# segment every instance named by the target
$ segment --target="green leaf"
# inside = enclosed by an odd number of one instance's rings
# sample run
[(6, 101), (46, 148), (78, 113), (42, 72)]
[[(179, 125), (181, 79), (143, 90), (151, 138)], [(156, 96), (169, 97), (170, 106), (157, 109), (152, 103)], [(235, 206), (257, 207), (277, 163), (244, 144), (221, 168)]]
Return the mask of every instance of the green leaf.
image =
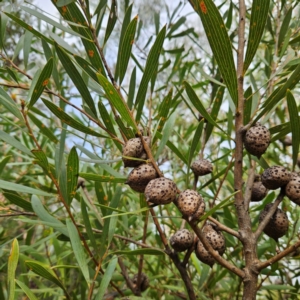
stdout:
[(159, 56), (161, 52), (166, 33), (166, 26), (164, 26), (159, 33), (150, 51), (147, 59), (145, 68), (139, 87), (137, 94), (135, 103), (135, 107), (137, 107), (136, 121), (139, 122), (140, 120), (145, 101), (147, 90), (148, 84), (158, 67), (159, 60)]
[(74, 65), (68, 54), (59, 46), (55, 43), (55, 48), (58, 56), (64, 68), (68, 74), (78, 90), (82, 97), (84, 102), (86, 103), (91, 110), (95, 117), (96, 115), (97, 117), (97, 112), (96, 110), (94, 101), (85, 83), (77, 69)]
[(165, 254), (163, 250), (154, 249), (148, 248), (142, 248), (144, 249), (132, 250), (122, 250), (113, 252), (114, 254), (119, 255), (131, 256), (132, 255), (136, 256), (137, 255), (163, 255)]
[(295, 287), (287, 285), (279, 285), (275, 284), (277, 285), (266, 285), (261, 287), (262, 290), (294, 290), (295, 288)]
[(60, 281), (55, 274), (48, 265), (36, 261), (32, 261), (28, 260), (29, 261), (25, 261), (25, 265), (31, 269), (31, 271), (52, 282), (61, 288), (65, 291), (66, 291), (63, 285)]
[(27, 287), (24, 283), (16, 279), (15, 280), (15, 281), (22, 290), (26, 295), (29, 299), (30, 300), (38, 300), (31, 290), (31, 289)]
[(89, 218), (88, 211), (87, 213), (87, 208), (85, 203), (81, 198), (81, 211), (84, 224), (89, 240), (90, 239), (92, 246), (94, 249), (94, 251), (97, 251), (97, 246), (96, 241)]
[(70, 116), (70, 115), (66, 113), (59, 107), (58, 107), (50, 101), (45, 99), (42, 99), (44, 103), (53, 114), (57, 117), (63, 122), (71, 127), (76, 129), (84, 133), (91, 134), (89, 135), (100, 137), (102, 137), (109, 138), (85, 126), (71, 117)]
[(56, 5), (59, 7), (66, 6), (70, 4), (71, 3), (75, 2), (75, 0), (57, 0)]
[(10, 135), (5, 132), (0, 130), (0, 140), (2, 140), (6, 142), (8, 144), (19, 150), (24, 153), (31, 157), (33, 156), (30, 150), (22, 144), (11, 135)]
[(69, 236), (68, 231), (65, 225), (60, 221), (54, 217), (46, 210), (41, 202), (37, 196), (33, 195), (31, 199), (31, 204), (34, 211), (41, 220), (46, 222), (53, 225), (51, 226), (63, 234), (67, 236)]
[(41, 72), (39, 77), (34, 87), (33, 92), (31, 96), (31, 99), (28, 105), (28, 109), (30, 109), (36, 102), (39, 98), (42, 93), (49, 82), (50, 77), (52, 73), (53, 67), (53, 58), (50, 58)]
[(79, 8), (76, 3), (72, 2), (67, 6), (58, 7), (55, 2), (55, 0), (52, 0), (52, 2), (57, 8), (61, 15), (64, 20), (68, 21), (69, 24), (73, 31), (77, 32), (77, 33), (85, 38), (81, 39), (84, 46), (89, 59), (91, 63), (94, 67), (99, 72), (105, 76), (105, 71), (100, 55), (94, 42), (92, 34), (90, 29), (86, 26), (86, 19)]
[(292, 137), (292, 151), (293, 165), (293, 169), (294, 169), (297, 162), (299, 150), (300, 140), (300, 121), (299, 114), (296, 101), (293, 95), (290, 90), (287, 90), (287, 101), (291, 127)]
[(138, 131), (138, 129), (130, 111), (127, 105), (124, 101), (120, 96), (113, 85), (102, 75), (98, 73), (97, 76), (100, 84), (103, 88), (106, 94), (106, 96), (110, 102), (112, 106), (114, 106), (116, 109), (120, 114), (123, 120), (128, 123), (131, 127), (137, 131)]
[(114, 28), (115, 24), (117, 20), (117, 2), (116, 0), (112, 0), (111, 2), (111, 6), (110, 10), (107, 24), (106, 29), (104, 41), (104, 45), (106, 43), (112, 32)]
[(73, 147), (70, 152), (68, 157), (67, 166), (67, 192), (68, 196), (67, 201), (68, 205), (70, 205), (72, 200), (74, 197), (76, 193), (78, 179), (79, 167), (79, 161), (77, 152), (75, 147)]
[(134, 67), (131, 76), (129, 86), (129, 88), (127, 100), (127, 104), (130, 110), (132, 109), (133, 105), (134, 98), (136, 85), (136, 67)]
[(6, 165), (12, 157), (11, 155), (4, 157), (0, 162), (0, 175), (4, 169)]
[[(159, 119), (159, 124), (158, 122), (157, 131), (161, 133), (167, 120), (167, 117), (169, 113), (172, 103), (173, 89), (170, 89), (169, 93), (166, 95), (161, 104), (161, 105), (158, 110), (158, 114), (157, 118)], [(155, 143), (156, 139), (156, 134), (153, 140), (153, 143)]]
[(108, 286), (116, 267), (117, 261), (118, 261), (116, 256), (114, 256), (109, 263), (107, 269), (106, 269), (102, 279), (100, 285), (98, 292), (95, 298), (97, 300), (102, 300), (106, 291)]
[(14, 102), (8, 94), (4, 91), (2, 87), (0, 87), (0, 104), (2, 104), (11, 114), (17, 118), (23, 123), (24, 123), (23, 117), (18, 106), (17, 106), (16, 102)]
[(115, 118), (115, 120), (120, 130), (125, 136), (128, 139), (134, 138), (135, 136), (134, 132), (133, 131), (130, 127), (126, 127), (126, 126), (119, 115), (118, 114)]
[(33, 150), (31, 151), (33, 154), (37, 159), (39, 163), (46, 172), (49, 173), (49, 165), (47, 157), (45, 153), (41, 150)]
[(200, 100), (191, 86), (186, 82), (184, 82), (185, 88), (188, 95), (190, 99), (194, 106), (206, 120), (213, 125), (221, 129), (208, 113), (204, 107)]
[(49, 196), (53, 197), (53, 194), (52, 194), (39, 190), (33, 188), (18, 184), (8, 181), (0, 180), (0, 188), (3, 189), (10, 190), (18, 192), (33, 194), (43, 196)]
[(4, 197), (10, 201), (12, 203), (22, 208), (26, 211), (33, 212), (33, 209), (31, 203), (28, 201), (27, 201), (20, 197), (20, 195), (14, 191), (11, 191), (3, 189), (4, 192), (3, 193)]
[(284, 41), (288, 31), (290, 22), (292, 16), (293, 6), (291, 6), (289, 10), (285, 13), (285, 16), (282, 23), (279, 34), (278, 43), (278, 53), (282, 52), (281, 51), (282, 46), (283, 48)]
[(80, 171), (79, 176), (84, 178), (85, 179), (95, 181), (105, 182), (120, 183), (125, 183), (127, 179), (126, 177), (117, 178), (113, 176), (97, 175), (98, 174), (88, 173), (81, 173)]
[(129, 24), (127, 29), (119, 51), (119, 62), (120, 72), (119, 70), (120, 77), (119, 81), (121, 85), (123, 80), (126, 73), (127, 68), (131, 53), (132, 47), (134, 40), (136, 29), (138, 19), (137, 15)]
[[(114, 210), (109, 207), (105, 207), (105, 208), (110, 209), (116, 212), (118, 212), (120, 213), (116, 213), (109, 215), (104, 216), (102, 219), (110, 218), (124, 215), (137, 215), (141, 213), (149, 210), (149, 207), (144, 207), (138, 210), (133, 211), (129, 212), (120, 212), (121, 211), (119, 210)], [(101, 205), (100, 204), (96, 204), (99, 205), (101, 208)]]
[(155, 159), (157, 160), (159, 156), (162, 152), (167, 142), (173, 131), (175, 122), (177, 116), (177, 112), (175, 112), (169, 117), (163, 132), (161, 140), (159, 144), (159, 146), (155, 154)]
[(53, 41), (44, 35), (39, 31), (34, 29), (32, 26), (21, 20), (15, 16), (7, 12), (2, 12), (6, 15), (11, 19), (21, 26), (22, 27), (27, 30), (34, 34), (37, 37), (43, 39), (47, 42), (51, 44), (53, 44)]
[(28, 112), (28, 115), (32, 121), (38, 128), (41, 134), (45, 135), (51, 142), (58, 143), (58, 139), (57, 138), (53, 132), (54, 131), (45, 126), (45, 124), (37, 118), (36, 119), (35, 115), (30, 112)]
[[(217, 118), (220, 108), (221, 107), (225, 89), (224, 87), (220, 86), (217, 91), (213, 102), (213, 106), (210, 114), (213, 120), (217, 121)], [(214, 126), (212, 123), (208, 123), (206, 127), (206, 132), (205, 141), (207, 142), (209, 139), (213, 130)]]
[(18, 240), (15, 238), (13, 241), (10, 253), (8, 260), (7, 280), (8, 286), (8, 300), (14, 300), (15, 298), (15, 274), (18, 262), (19, 256), (19, 247)]
[(263, 0), (265, 1), (257, 0), (253, 0), (252, 5), (251, 11), (250, 28), (248, 41), (246, 54), (244, 64), (244, 74), (250, 65), (255, 54), (257, 50), (262, 36), (264, 31), (267, 19), (270, 4), (270, 0)]
[(247, 125), (250, 121), (252, 109), (252, 95), (253, 93), (252, 88), (250, 85), (245, 92), (244, 95), (245, 100), (244, 111), (244, 125)]
[(199, 15), (201, 19), (207, 38), (220, 70), (221, 74), (228, 89), (231, 97), (234, 103), (237, 104), (238, 95), (237, 92), (237, 77), (234, 62), (232, 51), (232, 45), (230, 39), (228, 35), (227, 30), (219, 11), (215, 4), (213, 0), (192, 0), (194, 9)]
[(204, 123), (204, 119), (202, 119), (199, 123), (195, 131), (195, 133), (189, 150), (188, 163), (188, 168), (190, 168), (190, 164), (192, 160), (193, 156), (197, 146), (200, 141), (200, 140), (202, 133)]
[(73, 250), (73, 252), (80, 268), (84, 277), (87, 282), (88, 286), (90, 286), (90, 278), (88, 266), (87, 261), (85, 254), (84, 249), (81, 243), (80, 236), (79, 238), (78, 232), (75, 226), (70, 219), (67, 219), (66, 222), (70, 238), (71, 243)]
[(260, 120), (260, 119), (263, 115), (276, 107), (280, 104), (280, 100), (282, 100), (286, 95), (287, 89), (292, 90), (300, 80), (300, 64), (298, 64), (296, 68), (285, 83), (276, 89), (266, 100), (263, 104), (262, 109), (253, 122), (254, 123), (255, 123)]

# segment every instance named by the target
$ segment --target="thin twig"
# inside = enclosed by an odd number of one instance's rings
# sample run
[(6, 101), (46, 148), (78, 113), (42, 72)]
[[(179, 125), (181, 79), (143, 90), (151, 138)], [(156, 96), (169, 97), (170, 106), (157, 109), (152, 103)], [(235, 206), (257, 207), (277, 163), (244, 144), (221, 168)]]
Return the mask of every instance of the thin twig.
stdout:
[(212, 222), (217, 225), (219, 231), (220, 230), (226, 232), (239, 239), (240, 239), (240, 236), (238, 232), (226, 226), (215, 219), (213, 217), (209, 216), (210, 217), (206, 218)]
[(118, 263), (120, 267), (121, 271), (122, 274), (125, 280), (128, 287), (132, 292), (135, 296), (141, 296), (139, 289), (136, 289), (135, 286), (127, 272), (126, 267), (123, 262), (122, 258), (119, 255), (118, 259)]
[(254, 235), (256, 240), (258, 240), (259, 237), (263, 231), (266, 226), (269, 222), (276, 210), (279, 205), (282, 201), (285, 195), (285, 193), (284, 188), (281, 188), (281, 190), (275, 201), (270, 209), (262, 221), (259, 225)]
[(252, 160), (250, 160), (250, 167), (248, 172), (248, 176), (246, 184), (245, 195), (245, 209), (248, 210), (251, 199), (253, 183), (254, 183), (255, 173), (256, 162)]

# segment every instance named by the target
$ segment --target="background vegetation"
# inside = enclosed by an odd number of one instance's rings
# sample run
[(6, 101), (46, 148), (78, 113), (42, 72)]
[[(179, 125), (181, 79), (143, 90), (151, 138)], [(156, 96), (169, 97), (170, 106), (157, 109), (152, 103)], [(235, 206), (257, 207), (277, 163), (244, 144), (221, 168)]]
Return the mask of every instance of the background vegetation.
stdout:
[[(243, 43), (246, 48), (242, 68), (244, 79), (242, 94), (244, 105), (243, 125), (249, 126), (258, 121), (268, 127), (272, 135), (272, 141), (266, 153), (259, 159), (242, 150), (242, 177), (238, 178), (244, 192), (250, 185), (249, 174), (260, 173), (269, 166), (278, 165), (298, 171), (297, 161), (300, 141), (299, 100), (300, 61), (299, 54), (299, 1), (245, 1), (245, 42), (239, 37), (241, 4), (236, 1), (178, 1), (173, 5), (159, 1), (124, 1), (52, 0), (60, 16), (56, 17), (30, 3), (0, 1), (1, 14), (0, 33), (1, 52), (0, 105), (1, 188), (0, 207), (0, 299), (108, 299), (141, 296), (141, 291), (133, 288), (132, 276), (143, 273), (149, 278), (150, 286), (142, 295), (143, 299), (204, 299), (241, 299), (243, 292), (243, 277), (216, 263), (212, 268), (200, 262), (192, 251), (177, 254), (169, 248), (168, 239), (179, 228), (189, 228), (174, 203), (149, 209), (143, 194), (137, 193), (124, 183), (131, 169), (123, 167), (122, 148), (126, 141), (142, 131), (151, 135), (150, 161), (155, 162), (166, 178), (172, 179), (180, 190), (194, 187), (194, 176), (190, 169), (191, 162), (200, 156), (213, 162), (213, 173), (200, 178), (196, 187), (205, 200), (207, 213), (198, 225), (199, 229), (208, 218), (224, 225), (227, 248), (223, 258), (242, 271), (245, 265), (243, 244), (227, 231), (239, 231), (239, 225), (235, 206), (236, 196), (234, 164), (236, 156), (236, 114), (239, 101), (236, 58)], [(299, 207), (285, 197), (280, 207), (287, 212), (290, 221), (289, 232), (277, 242), (262, 233), (257, 244), (258, 259), (264, 262), (289, 249), (281, 260), (276, 259), (262, 270), (258, 277), (257, 299), (299, 299)], [(253, 231), (257, 229), (259, 213), (265, 205), (276, 200), (279, 191), (270, 191), (262, 202), (250, 204), (249, 214)], [(85, 180), (77, 186), (78, 175)]]

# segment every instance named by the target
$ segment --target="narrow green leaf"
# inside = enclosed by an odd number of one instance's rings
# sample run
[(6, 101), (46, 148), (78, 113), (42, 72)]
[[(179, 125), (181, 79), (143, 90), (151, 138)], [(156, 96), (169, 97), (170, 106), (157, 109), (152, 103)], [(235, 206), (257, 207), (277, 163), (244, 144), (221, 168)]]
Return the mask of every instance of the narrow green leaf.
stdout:
[(70, 238), (70, 239), (74, 254), (79, 266), (84, 277), (87, 282), (88, 286), (90, 286), (90, 278), (88, 266), (83, 246), (82, 247), (81, 241), (76, 228), (75, 226), (70, 219), (67, 219), (66, 222)]
[(126, 177), (117, 178), (113, 176), (97, 175), (98, 174), (88, 173), (81, 173), (80, 171), (79, 176), (84, 178), (88, 180), (104, 182), (121, 183), (125, 183), (127, 179)]
[(71, 3), (75, 2), (75, 0), (57, 0), (56, 5), (59, 7), (66, 6), (70, 4)]
[(12, 14), (11, 14), (7, 12), (2, 12), (6, 15), (11, 19), (21, 26), (22, 27), (27, 30), (34, 34), (37, 37), (43, 39), (48, 42), (48, 43), (53, 44), (53, 41), (44, 35), (39, 31), (34, 29), (32, 26), (21, 20)]
[(125, 33), (125, 35), (121, 46), (119, 50), (120, 62), (119, 66), (120, 68), (119, 75), (120, 73), (120, 84), (121, 84), (123, 80), (126, 73), (127, 68), (131, 53), (132, 47), (134, 40), (136, 29), (138, 19), (137, 15), (130, 23)]
[(195, 131), (195, 133), (189, 150), (188, 163), (188, 169), (190, 166), (190, 164), (194, 155), (194, 153), (198, 144), (199, 144), (202, 133), (204, 123), (204, 119), (202, 119), (199, 123)]
[(250, 65), (255, 54), (257, 50), (262, 36), (264, 31), (267, 19), (270, 4), (270, 0), (263, 0), (265, 1), (257, 0), (253, 0), (252, 5), (251, 11), (250, 28), (247, 49), (244, 64), (244, 74)]
[(248, 124), (250, 121), (252, 109), (252, 95), (253, 93), (252, 88), (250, 85), (245, 92), (244, 95), (245, 100), (244, 111), (244, 125)]
[(31, 289), (27, 287), (24, 283), (16, 279), (15, 280), (15, 281), (22, 290), (26, 295), (29, 299), (30, 300), (38, 300), (31, 290)]
[(56, 137), (51, 129), (45, 126), (45, 125), (40, 119), (36, 118), (36, 116), (30, 112), (28, 112), (28, 115), (32, 121), (38, 128), (41, 134), (45, 135), (51, 142), (58, 143), (58, 141), (57, 137)]
[(275, 284), (277, 285), (273, 284), (275, 285), (266, 285), (261, 287), (262, 290), (294, 290), (297, 289), (293, 286), (285, 285), (279, 285)]
[(65, 290), (64, 286), (63, 285), (60, 281), (55, 274), (48, 265), (35, 261), (31, 261), (27, 260), (29, 261), (25, 261), (25, 265), (31, 269), (31, 271), (52, 282), (64, 290)]
[[(102, 218), (105, 219), (115, 217), (126, 215), (137, 215), (141, 213), (149, 210), (149, 207), (144, 207), (141, 209), (130, 212), (122, 212), (122, 211), (120, 212), (120, 210), (112, 209), (109, 207), (105, 207), (108, 209), (110, 209), (116, 212), (118, 212), (120, 213), (115, 213), (110, 215), (106, 215), (106, 216)], [(102, 205), (96, 204), (100, 206)]]
[[(177, 155), (180, 159), (181, 160), (186, 164), (188, 164), (187, 158), (179, 151), (178, 147), (171, 142), (172, 141), (167, 141), (166, 145), (172, 152), (173, 153)], [(159, 132), (156, 133), (159, 139), (162, 139), (162, 134)]]
[(112, 0), (111, 2), (111, 6), (110, 11), (106, 28), (105, 36), (104, 40), (104, 44), (106, 43), (112, 32), (114, 28), (115, 24), (117, 20), (117, 2), (116, 0)]
[(96, 115), (97, 117), (97, 112), (96, 110), (94, 101), (85, 83), (77, 69), (74, 65), (68, 54), (59, 46), (55, 43), (55, 48), (58, 56), (64, 68), (68, 74), (78, 90), (82, 97), (84, 101), (88, 106), (91, 110), (95, 117)]
[(145, 68), (139, 87), (137, 94), (135, 103), (135, 107), (137, 107), (136, 121), (139, 122), (141, 118), (142, 111), (144, 106), (147, 90), (148, 84), (158, 67), (159, 59), (160, 52), (161, 52), (166, 33), (166, 26), (164, 26), (159, 33), (150, 51), (147, 59)]
[(14, 191), (11, 191), (3, 189), (4, 192), (3, 193), (4, 197), (13, 204), (17, 205), (17, 206), (22, 208), (26, 211), (33, 212), (33, 210), (32, 206), (30, 202), (23, 199), (19, 194)]
[(130, 127), (126, 127), (126, 126), (119, 115), (115, 117), (115, 120), (120, 130), (125, 136), (128, 139), (134, 138), (135, 136), (134, 132), (133, 131)]
[(208, 40), (211, 48), (219, 67), (221, 73), (230, 95), (234, 103), (237, 104), (238, 95), (237, 92), (237, 79), (233, 56), (232, 49), (232, 45), (230, 39), (228, 35), (227, 30), (219, 11), (213, 0), (192, 0), (194, 8), (199, 15), (201, 19)]
[(90, 134), (90, 135), (99, 137), (103, 137), (108, 138), (108, 137), (98, 133), (88, 127), (85, 126), (71, 117), (70, 116), (69, 114), (65, 113), (62, 109), (58, 107), (50, 101), (45, 99), (42, 99), (44, 103), (53, 114), (57, 117), (63, 122), (71, 127), (76, 129), (84, 133)]
[[(172, 103), (173, 89), (170, 89), (169, 93), (166, 95), (161, 104), (158, 110), (158, 114), (157, 118), (159, 119), (159, 124), (158, 122), (157, 130), (158, 132), (162, 132), (163, 129), (167, 119)], [(156, 134), (153, 141), (154, 144), (156, 140)]]
[(67, 6), (57, 7), (55, 0), (51, 0), (52, 2), (57, 8), (63, 19), (67, 21), (72, 30), (76, 32), (80, 35), (85, 37), (81, 39), (86, 51), (88, 57), (91, 63), (95, 68), (99, 72), (104, 75), (106, 74), (100, 55), (93, 40), (93, 37), (90, 29), (86, 26), (86, 20), (82, 12), (79, 8), (76, 3), (72, 2)]
[(54, 195), (40, 190), (38, 190), (33, 188), (18, 184), (8, 181), (0, 180), (0, 188), (3, 189), (10, 190), (18, 192), (33, 194), (43, 196), (52, 196)]
[(118, 219), (118, 217), (113, 215), (115, 214), (113, 211), (112, 217), (111, 215), (109, 226), (107, 238), (108, 245), (110, 244), (113, 238), (115, 231)]
[(10, 253), (8, 260), (7, 280), (8, 286), (8, 300), (14, 300), (15, 298), (15, 274), (18, 262), (19, 256), (19, 247), (18, 240), (15, 238), (13, 241)]
[(0, 162), (0, 175), (4, 169), (6, 165), (12, 157), (11, 155), (4, 157)]
[(163, 131), (161, 140), (159, 144), (159, 146), (155, 154), (155, 159), (157, 160), (159, 156), (162, 152), (167, 142), (173, 131), (175, 122), (177, 115), (177, 113), (175, 112), (169, 117), (165, 127)]
[(119, 77), (120, 65), (120, 48), (123, 42), (127, 28), (130, 23), (131, 19), (132, 8), (133, 4), (131, 4), (126, 10), (124, 18), (122, 23), (122, 27), (119, 42), (119, 47), (117, 61), (115, 71), (115, 80), (117, 81)]
[(45, 169), (48, 174), (49, 170), (49, 165), (47, 157), (45, 153), (41, 150), (33, 150), (31, 151), (33, 154), (37, 159), (40, 165)]
[(275, 90), (266, 100), (263, 104), (262, 109), (258, 115), (256, 117), (253, 122), (254, 123), (255, 123), (260, 120), (260, 119), (264, 114), (269, 112), (272, 109), (280, 104), (280, 100), (282, 100), (286, 95), (287, 89), (292, 90), (300, 80), (300, 64), (298, 64), (298, 65), (294, 71), (290, 76), (286, 82)]
[(284, 41), (288, 31), (290, 22), (292, 15), (293, 7), (292, 5), (285, 15), (280, 29), (278, 41), (278, 47), (279, 45), (278, 53), (280, 53), (281, 49), (283, 46)]
[(54, 228), (63, 234), (67, 236), (69, 236), (68, 231), (65, 225), (60, 221), (54, 217), (46, 210), (41, 202), (37, 196), (33, 195), (31, 199), (31, 204), (34, 211), (42, 221), (44, 221), (53, 224), (53, 228)]
[[(221, 86), (220, 86), (216, 93), (215, 97), (213, 101), (213, 105), (212, 110), (210, 114), (213, 120), (217, 121), (217, 117), (221, 106), (222, 104), (225, 88)], [(208, 123), (206, 127), (206, 132), (205, 141), (207, 142), (209, 139), (213, 130), (214, 126), (212, 123)]]
[(33, 156), (30, 150), (22, 144), (11, 135), (10, 135), (5, 132), (0, 130), (0, 140), (2, 140), (6, 142), (8, 144), (19, 150), (24, 153), (31, 157)]
[(70, 152), (68, 157), (67, 166), (67, 193), (68, 195), (67, 202), (70, 206), (72, 200), (74, 197), (76, 193), (78, 179), (79, 167), (79, 160), (77, 152), (75, 147), (73, 147)]
[(130, 110), (132, 109), (133, 105), (134, 98), (136, 85), (136, 67), (134, 67), (134, 68), (131, 75), (129, 86), (129, 90), (127, 100), (127, 104)]
[(114, 254), (119, 255), (138, 255), (163, 255), (165, 254), (163, 250), (154, 249), (144, 248), (143, 249), (133, 250), (122, 250), (113, 252)]
[(207, 121), (213, 125), (219, 128), (220, 128), (217, 124), (208, 113), (204, 107), (200, 100), (191, 86), (186, 82), (184, 82), (184, 83), (186, 90), (187, 93), (190, 99), (194, 106)]
[(107, 269), (106, 269), (102, 279), (100, 285), (98, 292), (95, 298), (97, 300), (102, 300), (106, 291), (108, 286), (116, 267), (117, 261), (118, 261), (116, 256), (114, 256), (109, 263)]
[(170, 39), (172, 35), (173, 31), (174, 32), (182, 25), (186, 22), (186, 17), (180, 17), (175, 23), (170, 26), (170, 29), (169, 29), (166, 37)]
[(16, 102), (14, 102), (8, 94), (4, 91), (2, 87), (0, 87), (0, 104), (2, 104), (11, 114), (17, 118), (23, 123), (24, 123), (23, 117), (18, 106), (17, 106)]
[(92, 65), (86, 60), (80, 56), (76, 55), (74, 55), (74, 57), (79, 66), (96, 82), (98, 83), (97, 74), (96, 76), (96, 71)]
[(81, 198), (80, 204), (81, 202), (81, 210), (82, 216), (86, 231), (91, 242), (92, 246), (94, 249), (94, 251), (97, 251), (97, 246), (96, 241), (89, 218), (88, 211), (87, 213), (87, 208), (85, 203)]
[(290, 90), (287, 90), (287, 101), (291, 127), (292, 137), (292, 151), (293, 165), (293, 169), (294, 169), (297, 162), (299, 150), (300, 140), (300, 119), (296, 101), (293, 95)]
[(97, 76), (100, 84), (103, 88), (106, 94), (106, 96), (110, 102), (117, 110), (120, 114), (123, 120), (128, 123), (131, 127), (137, 131), (138, 131), (138, 129), (129, 109), (127, 105), (120, 96), (113, 85), (102, 75), (98, 73)]

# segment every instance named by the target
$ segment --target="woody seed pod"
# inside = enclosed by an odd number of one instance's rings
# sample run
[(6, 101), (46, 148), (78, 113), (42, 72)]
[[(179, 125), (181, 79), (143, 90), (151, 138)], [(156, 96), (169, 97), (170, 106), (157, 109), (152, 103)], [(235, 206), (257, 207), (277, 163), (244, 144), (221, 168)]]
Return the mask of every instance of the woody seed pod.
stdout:
[(175, 234), (171, 236), (170, 241), (170, 243), (173, 249), (178, 252), (182, 252), (188, 249), (193, 246), (194, 240), (194, 235), (186, 229), (177, 230)]
[(300, 177), (298, 173), (293, 172), (291, 175), (291, 179), (287, 184), (285, 188), (285, 193), (288, 198), (295, 203), (299, 205), (300, 205)]
[(213, 168), (213, 166), (211, 162), (207, 160), (203, 159), (199, 159), (197, 160), (196, 160), (192, 163), (191, 168), (193, 172), (196, 176), (203, 176), (212, 172)]
[(283, 186), (287, 184), (291, 178), (291, 173), (283, 167), (279, 166), (274, 166), (264, 170), (263, 174), (261, 175), (261, 179), (264, 186), (268, 189), (274, 190)]

